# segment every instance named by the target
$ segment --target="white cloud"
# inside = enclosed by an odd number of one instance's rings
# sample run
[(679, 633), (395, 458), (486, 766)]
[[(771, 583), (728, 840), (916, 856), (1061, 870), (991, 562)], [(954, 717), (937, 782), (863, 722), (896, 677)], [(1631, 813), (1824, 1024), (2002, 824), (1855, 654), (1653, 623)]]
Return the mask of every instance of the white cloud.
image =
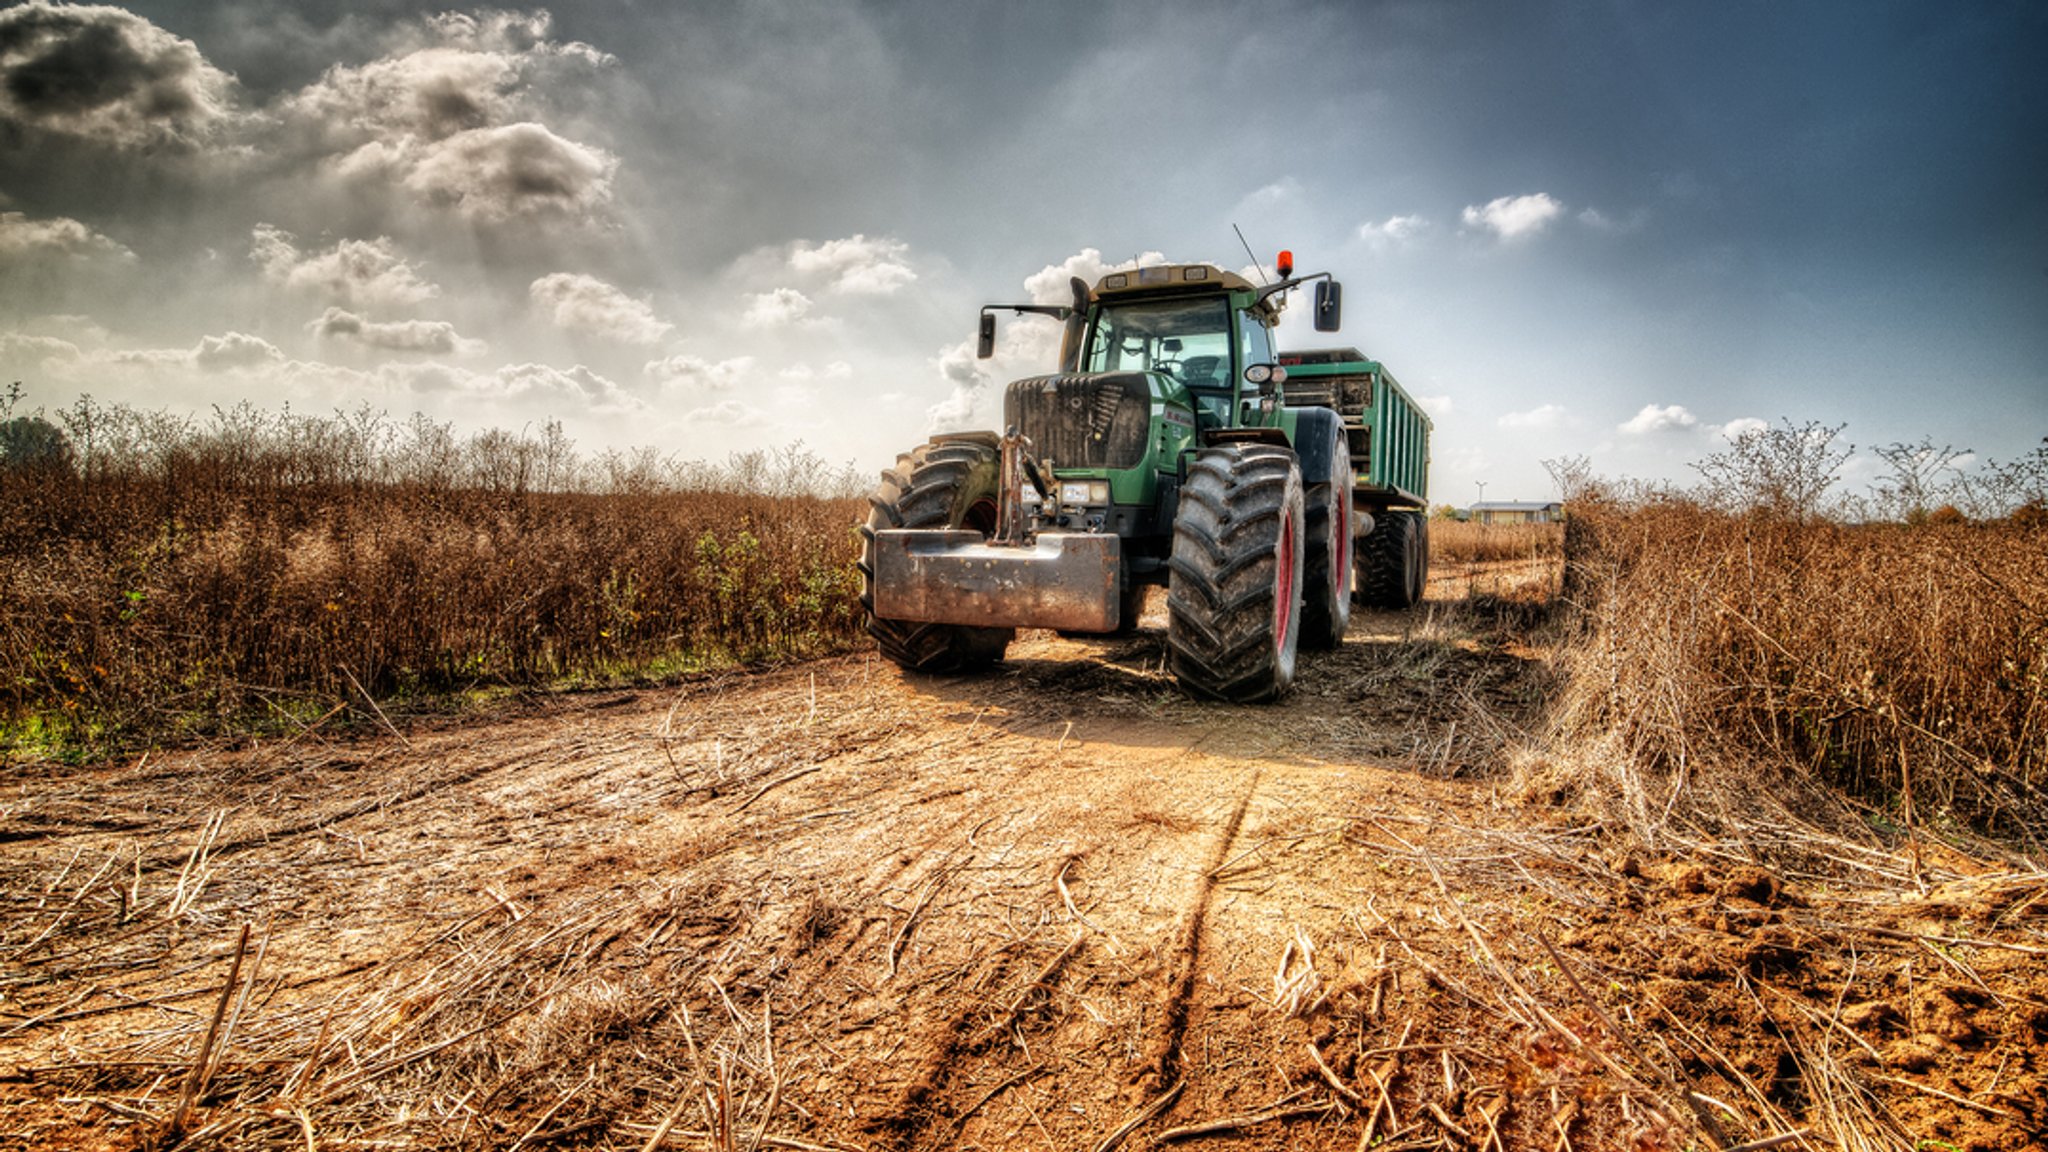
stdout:
[(31, 260), (109, 258), (121, 261), (134, 261), (136, 256), (129, 249), (73, 219), (62, 217), (31, 219), (21, 212), (0, 212), (0, 259), (17, 268)]
[(814, 247), (801, 240), (793, 245), (788, 258), (789, 266), (799, 274), (821, 278), (829, 289), (849, 294), (890, 295), (918, 278), (909, 264), (907, 243), (888, 238), (868, 238), (862, 233), (849, 237), (825, 242)]
[(235, 81), (207, 62), (194, 44), (120, 8), (102, 5), (58, 5), (36, 0), (0, 11), (0, 126), (23, 127), (82, 138), (124, 149), (191, 149), (212, 139), (234, 117)]
[(245, 370), (284, 362), (286, 358), (283, 352), (266, 340), (256, 336), (231, 331), (221, 336), (205, 336), (189, 354), (190, 362), (199, 369), (211, 372)]
[(1731, 443), (1736, 442), (1744, 436), (1763, 433), (1771, 427), (1769, 421), (1753, 417), (1738, 417), (1722, 425), (1712, 427), (1710, 431)]
[(525, 122), (502, 126), (468, 129), (420, 147), (416, 163), (403, 179), (403, 185), (429, 204), (448, 206), (479, 220), (497, 222), (517, 217), (550, 216), (588, 219), (610, 202), (611, 179), (619, 161), (605, 151), (566, 140), (539, 123)]
[(0, 365), (6, 365), (10, 372), (30, 367), (36, 370), (42, 370), (53, 364), (78, 362), (84, 356), (78, 345), (73, 342), (54, 337), (13, 333), (0, 334)]
[(1507, 413), (1497, 419), (1498, 426), (1505, 428), (1548, 429), (1560, 427), (1565, 423), (1568, 414), (1566, 407), (1555, 404), (1545, 404), (1529, 411)]
[(754, 363), (753, 356), (743, 356), (712, 362), (693, 356), (681, 354), (646, 363), (643, 369), (644, 374), (671, 388), (692, 387), (715, 391), (728, 389), (747, 377)]
[(1634, 417), (1618, 426), (1617, 430), (1625, 434), (1638, 436), (1691, 429), (1698, 425), (1698, 419), (1682, 405), (1661, 406), (1650, 404), (1642, 408)]
[(545, 310), (556, 325), (569, 331), (602, 337), (630, 344), (648, 345), (659, 342), (673, 326), (656, 318), (650, 305), (599, 279), (582, 273), (553, 273), (534, 280), (528, 288), (532, 301)]
[(1415, 395), (1414, 399), (1431, 417), (1439, 419), (1452, 413), (1455, 409), (1454, 399), (1449, 395), (1433, 396)]
[(439, 287), (423, 279), (387, 236), (369, 240), (340, 240), (332, 249), (306, 254), (297, 249), (293, 235), (268, 224), (258, 224), (253, 231), (251, 257), (268, 279), (287, 288), (317, 293), (340, 304), (381, 308), (407, 307), (439, 295)]
[(1488, 229), (1505, 241), (1537, 234), (1564, 211), (1564, 205), (1546, 193), (1536, 193), (1527, 195), (1495, 198), (1483, 207), (1468, 206), (1462, 210), (1462, 221), (1467, 227)]
[(1048, 265), (1025, 279), (1024, 286), (1031, 302), (1062, 305), (1072, 302), (1069, 279), (1077, 276), (1092, 287), (1107, 273), (1169, 263), (1161, 251), (1147, 251), (1130, 260), (1112, 263), (1105, 260), (1098, 248), (1088, 247), (1056, 264)]
[(1423, 215), (1394, 215), (1381, 222), (1368, 222), (1360, 225), (1357, 231), (1360, 238), (1379, 248), (1406, 242), (1413, 239), (1428, 226), (1429, 222)]
[(313, 84), (284, 100), (284, 109), (328, 129), (392, 139), (411, 136), (429, 140), (503, 121), (515, 113), (512, 92), (519, 79), (520, 60), (512, 54), (441, 47), (433, 47), (352, 67), (336, 65)]
[(485, 343), (460, 336), (449, 322), (413, 320), (394, 322), (374, 322), (337, 307), (329, 307), (322, 317), (308, 324), (307, 329), (324, 338), (349, 339), (371, 347), (443, 355), (481, 355), (486, 349)]
[(740, 319), (743, 326), (755, 328), (771, 328), (791, 325), (804, 320), (813, 306), (812, 301), (801, 292), (792, 288), (777, 288), (769, 292), (749, 295), (750, 304)]
[(852, 374), (852, 366), (845, 360), (837, 360), (828, 364), (822, 369), (814, 369), (809, 363), (795, 363), (781, 370), (777, 375), (788, 380), (807, 381), (817, 379), (827, 380), (849, 378)]
[(767, 416), (757, 409), (736, 400), (724, 400), (715, 404), (691, 410), (684, 416), (684, 423), (694, 425), (715, 424), (737, 427), (759, 426), (767, 423)]

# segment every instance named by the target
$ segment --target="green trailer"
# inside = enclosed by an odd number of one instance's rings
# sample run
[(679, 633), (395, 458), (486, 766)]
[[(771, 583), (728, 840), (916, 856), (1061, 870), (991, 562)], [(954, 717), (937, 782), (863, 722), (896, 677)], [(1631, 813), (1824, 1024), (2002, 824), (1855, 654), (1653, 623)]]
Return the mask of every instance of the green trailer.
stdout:
[(1340, 415), (1350, 451), (1355, 509), (1375, 522), (1362, 533), (1355, 554), (1355, 593), (1361, 601), (1380, 607), (1403, 608), (1420, 598), (1426, 580), (1428, 475), (1432, 421), (1416, 401), (1379, 362), (1350, 347), (1282, 352), (1277, 359), (1286, 372), (1284, 387), (1286, 405), (1331, 408)]

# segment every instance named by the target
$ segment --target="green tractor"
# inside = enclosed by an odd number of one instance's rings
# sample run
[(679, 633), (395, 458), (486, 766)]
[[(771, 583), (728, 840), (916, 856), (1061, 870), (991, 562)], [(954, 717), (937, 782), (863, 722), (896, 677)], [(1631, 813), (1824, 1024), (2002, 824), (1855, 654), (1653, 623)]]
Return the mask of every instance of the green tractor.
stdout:
[(1207, 264), (1162, 265), (1109, 274), (1093, 287), (1073, 278), (1071, 305), (999, 304), (982, 308), (978, 354), (993, 355), (997, 312), (1046, 314), (1064, 323), (1058, 373), (1015, 380), (1005, 390), (1005, 431), (936, 435), (884, 472), (862, 532), (863, 601), (869, 630), (886, 656), (914, 672), (964, 672), (998, 662), (1020, 626), (1110, 635), (1135, 628), (1146, 586), (1166, 586), (1170, 666), (1180, 683), (1199, 694), (1245, 703), (1277, 699), (1291, 687), (1299, 648), (1332, 649), (1345, 637), (1353, 602), (1403, 609), (1420, 597), (1426, 570), (1425, 520), (1429, 420), (1383, 368), (1350, 348), (1282, 355), (1272, 336), (1291, 289), (1313, 281), (1316, 330), (1337, 330), (1342, 289), (1327, 273), (1293, 277), (1291, 254), (1281, 253), (1278, 282), (1261, 285)]

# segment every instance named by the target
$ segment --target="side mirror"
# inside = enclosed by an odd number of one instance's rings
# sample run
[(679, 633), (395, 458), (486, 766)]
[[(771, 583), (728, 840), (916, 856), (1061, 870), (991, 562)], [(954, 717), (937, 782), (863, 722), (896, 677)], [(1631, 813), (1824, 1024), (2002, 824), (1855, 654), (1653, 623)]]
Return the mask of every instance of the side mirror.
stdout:
[(1323, 280), (1316, 283), (1314, 327), (1318, 332), (1334, 332), (1339, 330), (1341, 325), (1341, 284), (1333, 280)]
[(977, 353), (978, 358), (987, 359), (993, 356), (996, 331), (996, 318), (992, 312), (984, 311), (980, 314)]

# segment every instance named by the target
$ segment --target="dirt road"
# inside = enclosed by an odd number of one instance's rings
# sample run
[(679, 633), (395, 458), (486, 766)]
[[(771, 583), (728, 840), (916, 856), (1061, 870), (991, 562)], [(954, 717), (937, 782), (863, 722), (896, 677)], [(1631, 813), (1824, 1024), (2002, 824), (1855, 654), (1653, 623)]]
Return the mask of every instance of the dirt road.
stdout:
[[(0, 867), (8, 915), (0, 942), (0, 1128), (19, 1146), (483, 1147), (1102, 1148), (1185, 1141), (1242, 1148), (1683, 1146), (1706, 1123), (1728, 1144), (1788, 1130), (1814, 1107), (1802, 1066), (1757, 1021), (1796, 1012), (1755, 989), (1837, 1016), (1888, 995), (1880, 956), (1843, 982), (1789, 884), (1758, 871), (1628, 857), (1539, 798), (1503, 794), (1503, 757), (1540, 713), (1553, 676), (1542, 650), (1509, 626), (1436, 606), (1406, 615), (1362, 616), (1339, 652), (1304, 657), (1298, 692), (1276, 707), (1231, 707), (1186, 700), (1165, 676), (1157, 630), (1101, 643), (1029, 635), (990, 677), (913, 679), (868, 654), (648, 691), (581, 695), (514, 707), (486, 722), (429, 721), (325, 743), (320, 731), (254, 750), (154, 755), (114, 766), (17, 768), (0, 792)], [(2048, 1008), (2027, 1008), (2019, 953), (1988, 953), (1974, 970), (2001, 995), (1955, 1005), (1946, 1092), (1980, 1057), (2003, 1071), (1978, 1113), (1900, 1089), (1901, 1107), (1944, 1107), (1992, 1148), (2044, 1115), (2039, 1048)], [(1888, 1043), (1874, 1008), (1864, 1048)]]

